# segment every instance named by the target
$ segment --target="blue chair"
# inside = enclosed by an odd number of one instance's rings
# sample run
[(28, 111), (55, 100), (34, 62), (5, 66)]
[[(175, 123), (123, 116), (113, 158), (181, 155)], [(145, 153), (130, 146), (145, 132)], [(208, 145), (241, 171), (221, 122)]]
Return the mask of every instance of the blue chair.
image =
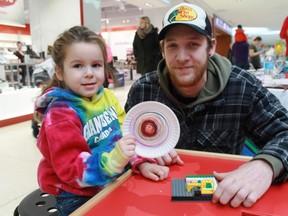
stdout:
[(250, 156), (254, 156), (259, 150), (250, 139), (246, 139), (244, 148), (243, 149), (241, 155)]

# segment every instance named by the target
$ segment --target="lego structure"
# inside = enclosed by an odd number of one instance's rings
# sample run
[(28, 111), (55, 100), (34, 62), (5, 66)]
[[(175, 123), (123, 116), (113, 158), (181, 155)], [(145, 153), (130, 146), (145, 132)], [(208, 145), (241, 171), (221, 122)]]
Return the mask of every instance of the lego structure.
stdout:
[(213, 175), (189, 175), (184, 179), (172, 179), (172, 200), (175, 201), (183, 201), (187, 200), (194, 201), (211, 201), (212, 196), (217, 187), (217, 181)]

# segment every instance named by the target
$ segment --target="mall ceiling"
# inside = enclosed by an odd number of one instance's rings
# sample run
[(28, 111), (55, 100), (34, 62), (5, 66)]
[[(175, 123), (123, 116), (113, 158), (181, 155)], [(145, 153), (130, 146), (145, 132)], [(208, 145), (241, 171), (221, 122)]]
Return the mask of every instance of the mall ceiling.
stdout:
[[(272, 30), (278, 30), (281, 28), (282, 22), (288, 14), (288, 0), (276, 0), (272, 1), (262, 0), (198, 0), (188, 0), (187, 2), (198, 4), (210, 9), (210, 11), (225, 21), (233, 27), (239, 25), (237, 24), (242, 24), (242, 26), (251, 27), (267, 27)], [(149, 9), (151, 7), (155, 8), (160, 7), (167, 7), (167, 10), (170, 6), (169, 1), (170, 0), (124, 0), (120, 1), (114, 0), (101, 0), (102, 10), (105, 11), (108, 7), (113, 8), (120, 14), (125, 11), (126, 9), (126, 15), (129, 16), (129, 10), (141, 8)], [(138, 13), (141, 14), (141, 9)], [(172, 0), (171, 2), (177, 2)], [(178, 2), (182, 1), (180, 0)]]
[[(185, 0), (188, 2), (194, 3), (204, 7), (207, 9), (209, 14), (214, 14), (226, 22), (232, 27), (236, 27), (239, 23), (243, 26), (245, 31), (250, 35), (248, 27), (255, 27), (268, 28), (268, 31), (258, 32), (254, 29), (251, 36), (259, 34), (264, 37), (265, 37), (267, 33), (267, 37), (275, 31), (279, 31), (285, 18), (288, 14), (288, 0), (275, 0), (271, 1), (263, 0)], [(183, 1), (179, 0), (101, 0), (102, 21), (108, 23), (110, 27), (129, 25), (138, 25), (139, 17), (143, 15), (143, 8), (146, 12), (150, 8), (158, 8), (165, 11), (175, 4)], [(25, 10), (28, 17), (29, 17), (29, 8), (28, 4), (29, 0), (24, 0), (25, 4)], [(129, 23), (122, 22), (129, 19)], [(279, 33), (275, 32), (273, 33), (279, 35)]]

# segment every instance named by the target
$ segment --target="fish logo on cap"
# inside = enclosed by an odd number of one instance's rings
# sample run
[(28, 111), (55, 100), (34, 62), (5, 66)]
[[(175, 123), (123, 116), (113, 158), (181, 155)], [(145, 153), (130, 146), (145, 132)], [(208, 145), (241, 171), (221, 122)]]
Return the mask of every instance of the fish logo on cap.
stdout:
[(168, 18), (168, 22), (171, 23), (175, 21), (192, 21), (196, 19), (198, 15), (197, 15), (196, 11), (192, 8), (187, 6), (181, 6), (176, 9), (177, 10), (172, 11)]

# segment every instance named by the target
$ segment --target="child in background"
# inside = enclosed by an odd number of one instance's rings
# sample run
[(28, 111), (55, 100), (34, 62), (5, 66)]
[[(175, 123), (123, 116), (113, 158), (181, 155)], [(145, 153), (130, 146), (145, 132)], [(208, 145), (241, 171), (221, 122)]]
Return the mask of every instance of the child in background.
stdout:
[(127, 165), (132, 157), (135, 156), (135, 139), (130, 135), (122, 136), (121, 128), (125, 114), (113, 93), (108, 89), (104, 89), (103, 84), (107, 67), (107, 56), (105, 44), (96, 34), (85, 27), (75, 26), (61, 34), (54, 43), (52, 51), (52, 56), (55, 63), (55, 73), (51, 82), (36, 101), (35, 110), (44, 116), (38, 138), (37, 145), (43, 156), (38, 168), (38, 180), (41, 190), (56, 196), (56, 205), (59, 215), (68, 215), (96, 194), (105, 186), (127, 170)]

